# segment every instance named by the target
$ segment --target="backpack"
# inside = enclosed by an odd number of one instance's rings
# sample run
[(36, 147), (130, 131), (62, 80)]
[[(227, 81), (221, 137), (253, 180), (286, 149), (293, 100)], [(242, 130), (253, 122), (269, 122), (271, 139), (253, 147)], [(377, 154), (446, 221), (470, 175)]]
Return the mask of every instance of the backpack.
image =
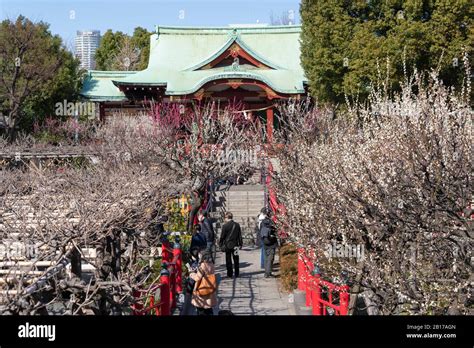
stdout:
[(271, 237), (270, 236), (271, 232), (270, 226), (267, 225), (262, 222), (260, 230), (260, 235), (262, 239)]
[(207, 246), (207, 242), (205, 236), (204, 236), (200, 233), (196, 233), (196, 234), (192, 236), (191, 247), (197, 247), (201, 249), (206, 247)]
[(206, 274), (201, 270), (200, 270), (203, 275), (203, 277), (197, 282), (195, 287), (194, 294), (198, 296), (208, 296), (216, 292), (217, 288), (217, 282), (216, 275), (214, 274)]
[(263, 242), (265, 246), (270, 246), (276, 243), (276, 238), (274, 234), (273, 227), (268, 223), (264, 223), (263, 220), (261, 226), (260, 231), (260, 235)]

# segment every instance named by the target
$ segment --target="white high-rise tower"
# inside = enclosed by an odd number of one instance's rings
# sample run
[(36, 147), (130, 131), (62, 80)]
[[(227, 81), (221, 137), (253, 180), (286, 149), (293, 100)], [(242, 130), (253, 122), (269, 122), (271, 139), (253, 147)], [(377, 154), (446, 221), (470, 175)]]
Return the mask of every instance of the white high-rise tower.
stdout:
[(88, 31), (77, 31), (77, 35), (75, 39), (75, 54), (79, 59), (81, 63), (80, 67), (89, 70), (95, 69), (95, 60), (94, 56), (96, 51), (99, 46), (100, 40), (100, 31), (96, 30), (90, 30)]

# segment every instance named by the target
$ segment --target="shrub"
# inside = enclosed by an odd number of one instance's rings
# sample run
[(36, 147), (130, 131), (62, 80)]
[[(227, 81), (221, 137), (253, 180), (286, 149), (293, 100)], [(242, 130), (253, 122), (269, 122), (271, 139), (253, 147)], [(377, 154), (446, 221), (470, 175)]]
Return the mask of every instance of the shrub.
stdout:
[(291, 244), (286, 244), (281, 247), (279, 251), (280, 263), (280, 277), (284, 290), (290, 292), (297, 288), (298, 274), (297, 266), (298, 260), (297, 250), (295, 246)]

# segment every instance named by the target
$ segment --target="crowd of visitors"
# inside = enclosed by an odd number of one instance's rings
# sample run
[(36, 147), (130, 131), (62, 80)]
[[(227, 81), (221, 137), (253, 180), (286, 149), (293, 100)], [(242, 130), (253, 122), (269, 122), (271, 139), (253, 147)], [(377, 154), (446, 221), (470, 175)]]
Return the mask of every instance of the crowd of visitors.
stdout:
[[(217, 298), (218, 284), (215, 272), (216, 235), (211, 220), (206, 212), (198, 212), (198, 224), (194, 226), (189, 252), (190, 260), (187, 266), (189, 271), (189, 277), (186, 288), (188, 293), (191, 297), (191, 303), (196, 309), (197, 315), (214, 315), (214, 309), (217, 305)], [(232, 212), (225, 212), (224, 221), (219, 239), (217, 243), (221, 252), (225, 253), (225, 261), (228, 278), (235, 278), (240, 277), (240, 267), (239, 252), (243, 246), (242, 230), (240, 224), (233, 220)], [(262, 247), (265, 273), (266, 278), (273, 277), (272, 271), (275, 254), (278, 243), (276, 228), (271, 218), (271, 212), (263, 208), (258, 216), (256, 230), (256, 245)]]

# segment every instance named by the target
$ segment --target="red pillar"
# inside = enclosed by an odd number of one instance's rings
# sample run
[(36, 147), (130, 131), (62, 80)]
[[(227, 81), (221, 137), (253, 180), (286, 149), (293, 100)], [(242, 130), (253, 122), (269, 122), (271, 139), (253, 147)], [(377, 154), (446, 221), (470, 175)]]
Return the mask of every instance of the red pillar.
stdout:
[(172, 256), (171, 245), (169, 241), (168, 241), (166, 237), (165, 236), (162, 240), (162, 261), (165, 262), (170, 263), (172, 260)]
[(313, 268), (312, 266), (312, 262), (305, 252), (303, 255), (304, 261), (304, 274), (305, 280), (304, 285), (305, 283), (306, 299), (306, 306), (311, 306), (312, 294), (311, 296), (312, 287), (313, 289), (312, 281), (314, 278), (312, 275)]
[(182, 251), (180, 246), (177, 242), (174, 246), (173, 251), (174, 260), (176, 261), (175, 268), (176, 266), (176, 290), (178, 293), (182, 293)]
[(318, 274), (314, 276), (314, 281), (313, 283), (314, 285), (312, 293), (312, 314), (315, 315), (322, 315), (322, 307), (320, 301), (321, 295), (320, 278), (320, 274), (319, 276)]
[[(143, 310), (143, 305), (140, 303), (135, 303), (132, 305), (133, 315), (142, 315), (141, 312), (142, 308)], [(137, 299), (138, 299), (142, 296), (140, 291), (136, 290), (134, 291), (133, 292), (133, 297)]]
[(160, 314), (159, 308), (157, 307), (153, 308), (155, 305), (155, 299), (154, 295), (151, 295), (150, 298), (150, 303), (149, 307), (151, 310), (149, 314), (151, 315), (152, 314), (151, 311), (154, 311), (157, 316)]
[(311, 306), (312, 298), (312, 289), (313, 287), (311, 283), (313, 277), (311, 276), (309, 271), (307, 269), (306, 271), (305, 289), (306, 291), (306, 305), (307, 307)]
[(273, 108), (271, 107), (266, 110), (267, 122), (267, 143), (271, 143), (272, 142), (273, 134), (273, 118), (274, 120)]
[(172, 309), (176, 308), (176, 265), (174, 265), (170, 268), (172, 268), (172, 272), (170, 273), (169, 280), (169, 290), (170, 288), (169, 294), (169, 298), (170, 308)]
[(303, 248), (299, 248), (298, 251), (298, 290), (304, 291), (305, 289), (304, 277), (305, 267), (303, 260), (303, 255), (304, 250)]
[(169, 316), (171, 312), (170, 309), (171, 309), (170, 304), (170, 284), (169, 273), (168, 271), (164, 269), (161, 273), (160, 280), (160, 291), (161, 311), (161, 315), (164, 316)]

